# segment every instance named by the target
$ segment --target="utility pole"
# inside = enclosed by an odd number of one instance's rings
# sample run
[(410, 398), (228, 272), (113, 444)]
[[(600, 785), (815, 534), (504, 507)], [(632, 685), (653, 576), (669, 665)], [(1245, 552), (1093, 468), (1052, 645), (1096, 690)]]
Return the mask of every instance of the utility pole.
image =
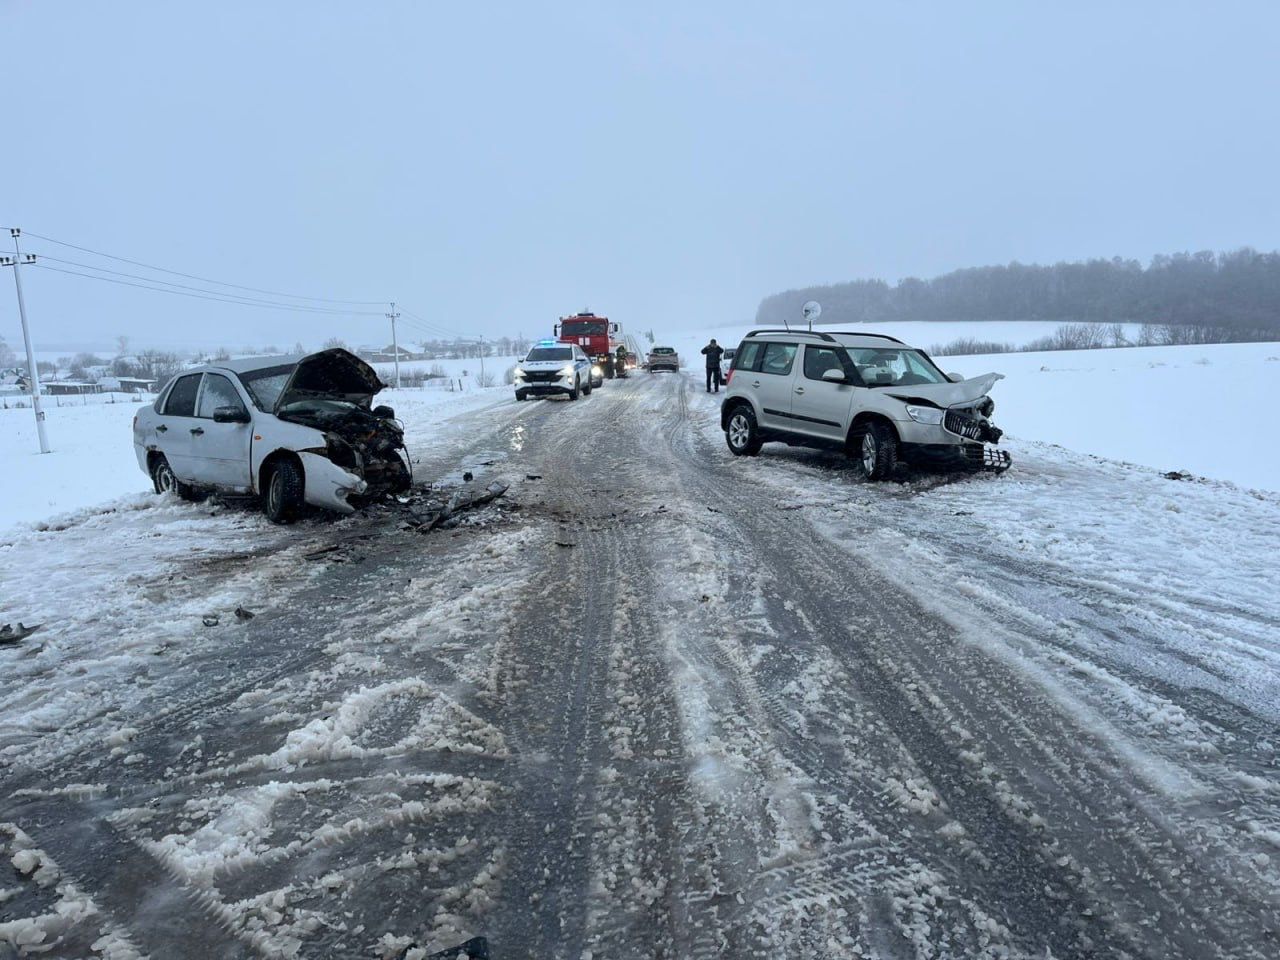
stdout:
[(480, 337), (480, 380), (482, 384), (484, 380), (484, 361), (485, 353), (487, 352), (483, 334)]
[(14, 242), (15, 256), (0, 256), (0, 265), (12, 266), (14, 274), (19, 311), (27, 360), (29, 381), (41, 453), (46, 454), (50, 452), (45, 429), (45, 417), (41, 404), (41, 397), (38, 367), (35, 358), (27, 320), (20, 276), (20, 264), (33, 264), (37, 258), (33, 255), (22, 255), (19, 246), (20, 229), (15, 227), (10, 230)]
[(395, 303), (393, 300), (390, 304), (391, 311), (386, 316), (390, 319), (392, 333), (396, 383), (396, 388), (400, 390), (401, 386), (398, 344), (396, 329), (396, 321), (400, 315), (395, 308)]

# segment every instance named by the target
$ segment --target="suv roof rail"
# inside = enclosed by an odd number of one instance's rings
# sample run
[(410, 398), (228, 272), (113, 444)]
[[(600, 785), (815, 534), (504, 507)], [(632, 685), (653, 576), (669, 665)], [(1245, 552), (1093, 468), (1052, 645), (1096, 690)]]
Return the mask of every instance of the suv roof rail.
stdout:
[(817, 337), (829, 342), (837, 342), (834, 336), (858, 336), (883, 339), (905, 345), (903, 341), (895, 337), (885, 334), (855, 331), (793, 331), (788, 329), (774, 328), (767, 329), (755, 329), (746, 334), (747, 339), (760, 334), (772, 334), (776, 333), (800, 336), (810, 336)]
[(804, 336), (814, 336), (830, 342), (835, 342), (833, 337), (829, 333), (818, 331), (792, 331), (788, 329), (776, 328), (769, 328), (767, 329), (757, 329), (749, 331), (746, 335), (747, 338), (753, 337), (760, 334), (770, 334), (775, 333)]
[(869, 337), (883, 339), (896, 343), (905, 345), (904, 341), (890, 335), (860, 331), (833, 331), (836, 335)]

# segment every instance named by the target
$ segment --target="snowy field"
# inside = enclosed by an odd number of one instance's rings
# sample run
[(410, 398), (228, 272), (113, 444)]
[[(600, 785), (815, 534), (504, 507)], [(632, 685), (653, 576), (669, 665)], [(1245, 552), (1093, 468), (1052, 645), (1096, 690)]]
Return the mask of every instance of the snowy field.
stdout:
[[(1178, 470), (1251, 488), (1280, 491), (1280, 427), (1268, 411), (1280, 386), (1280, 343), (1135, 348), (938, 358), (944, 369), (972, 376), (995, 370), (1007, 376), (992, 391), (997, 404), (996, 422), (1012, 437), (1055, 444), (1074, 451), (1169, 471)], [(115, 403), (46, 399), (47, 426), (54, 454), (39, 456), (31, 409), (0, 409), (0, 453), (8, 467), (0, 478), (0, 530), (16, 523), (40, 522), (123, 496), (145, 494), (151, 487), (133, 455), (130, 426), (138, 400), (121, 395)], [(394, 406), (406, 426), (410, 448), (456, 414), (510, 399), (510, 389), (501, 382), (516, 358), (486, 358), (486, 371), (495, 375), (496, 386), (481, 389), (475, 381), (480, 368), (476, 359), (438, 361), (450, 377), (462, 379), (462, 392), (453, 392), (442, 382), (380, 394), (380, 400)], [(1054, 324), (956, 325), (938, 337), (974, 336), (1025, 342), (1051, 331)], [(723, 344), (736, 345), (748, 328), (738, 327), (662, 339), (679, 349), (688, 369), (698, 369), (701, 359), (697, 352), (712, 334)], [(948, 324), (879, 324), (908, 342), (913, 329), (920, 337)], [(431, 367), (437, 360), (402, 363), (402, 373)], [(379, 364), (380, 375), (391, 381), (390, 367)]]
[[(1170, 471), (1181, 470), (1251, 488), (1280, 490), (1280, 426), (1269, 412), (1280, 389), (1280, 342), (1192, 346), (1172, 346), (938, 357), (942, 369), (970, 377), (993, 371), (1006, 375), (992, 390), (996, 423), (1013, 437), (1056, 444), (1078, 452)], [(1052, 332), (1058, 323), (890, 323), (869, 325), (868, 332), (882, 332), (927, 349), (930, 344), (964, 336), (1023, 344)], [(722, 346), (736, 347), (749, 325), (659, 337), (661, 343), (676, 346), (688, 371), (701, 370), (700, 350), (713, 335)]]
[(1280, 497), (1215, 480), (1189, 481), (1015, 436), (1016, 469), (1000, 477), (919, 475), (894, 484), (863, 484), (843, 455), (768, 444), (758, 458), (730, 457), (718, 423), (718, 404), (690, 372), (617, 381), (577, 402), (514, 403), (502, 387), (415, 409), (412, 397), (389, 397), (409, 418), (426, 478), (510, 479), (509, 497), (463, 526), (422, 536), (387, 510), (278, 528), (253, 509), (133, 494), (44, 529), (13, 530), (0, 540), (0, 619), (45, 623), (29, 641), (0, 652), (0, 790), (12, 797), (0, 828), (0, 863), (13, 862), (0, 934), (61, 956), (376, 956), (404, 960), (484, 934), (498, 956), (631, 957), (1268, 957), (1280, 880), (1280, 776), (1274, 732), (1280, 720), (1280, 602), (1269, 587), (1280, 522)]
[[(33, 413), (30, 409), (0, 409), (0, 455), (7, 466), (0, 478), (0, 530), (19, 523), (44, 522), (61, 515), (98, 508), (106, 502), (124, 498), (123, 505), (135, 504), (138, 496), (150, 496), (151, 482), (138, 466), (132, 443), (132, 419), (140, 404), (135, 398), (133, 402), (45, 405), (47, 430), (52, 453), (40, 456)], [(437, 431), (450, 429), (442, 422), (452, 415), (509, 399), (509, 388), (480, 389), (468, 378), (462, 392), (451, 392), (440, 382), (419, 389), (387, 390), (379, 394), (379, 401), (393, 406), (406, 426), (406, 439), (412, 455), (415, 444)]]

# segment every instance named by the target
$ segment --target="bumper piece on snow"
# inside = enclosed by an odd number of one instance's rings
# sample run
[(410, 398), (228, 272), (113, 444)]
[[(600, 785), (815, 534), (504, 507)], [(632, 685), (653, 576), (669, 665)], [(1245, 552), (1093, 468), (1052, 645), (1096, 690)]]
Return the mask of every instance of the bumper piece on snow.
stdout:
[(1012, 466), (1012, 457), (1005, 451), (979, 443), (947, 444), (915, 444), (903, 443), (900, 449), (903, 459), (913, 464), (964, 470), (1003, 472)]
[(1012, 456), (1006, 451), (988, 446), (971, 445), (965, 450), (971, 464), (975, 469), (988, 470), (996, 472), (1004, 472), (1012, 466)]

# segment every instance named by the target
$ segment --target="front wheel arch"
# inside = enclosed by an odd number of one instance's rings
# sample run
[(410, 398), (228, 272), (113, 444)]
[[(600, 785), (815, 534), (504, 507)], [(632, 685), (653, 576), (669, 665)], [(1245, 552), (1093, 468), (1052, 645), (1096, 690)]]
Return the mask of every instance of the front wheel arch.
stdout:
[[(890, 419), (880, 414), (864, 413), (855, 417), (846, 439), (845, 450), (850, 459), (856, 462), (867, 480), (883, 480), (891, 478), (900, 461), (900, 450), (901, 440), (896, 427)], [(872, 435), (874, 452), (864, 450), (864, 439), (868, 433)]]

